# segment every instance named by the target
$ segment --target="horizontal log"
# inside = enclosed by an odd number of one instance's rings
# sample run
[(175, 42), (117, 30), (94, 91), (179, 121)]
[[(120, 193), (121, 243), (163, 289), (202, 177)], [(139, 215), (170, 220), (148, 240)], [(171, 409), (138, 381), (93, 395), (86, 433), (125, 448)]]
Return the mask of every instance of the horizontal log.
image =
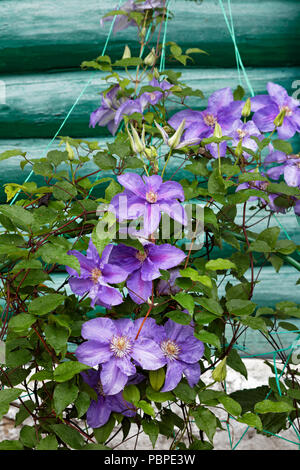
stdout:
[[(107, 130), (98, 126), (94, 129), (89, 128), (89, 116), (100, 104), (99, 95), (107, 86), (102, 73), (97, 71), (85, 72), (80, 71), (48, 74), (31, 74), (18, 76), (6, 75), (1, 77), (5, 86), (6, 96), (5, 104), (0, 105), (0, 139), (52, 137), (61, 125), (67, 113), (86, 84), (91, 79), (91, 83), (78, 103), (60, 134), (76, 137), (84, 136), (97, 137), (108, 135)], [(207, 106), (207, 99), (210, 94), (220, 88), (228, 86), (236, 88), (238, 81), (236, 69), (184, 69), (181, 80), (193, 88), (202, 90), (205, 96), (204, 100), (194, 97), (189, 99), (189, 105), (194, 108), (199, 109)], [(282, 85), (292, 94), (294, 81), (300, 77), (300, 67), (295, 68), (249, 69), (248, 76), (256, 93), (265, 93), (267, 81), (272, 81)], [(169, 102), (169, 116), (179, 109), (178, 104)]]
[[(42, 0), (19, 0), (15, 2), (11, 0), (1, 0), (0, 5), (0, 31), (1, 35), (0, 54), (0, 73), (9, 73), (53, 69), (78, 68), (83, 60), (90, 60), (100, 54), (108, 34), (109, 24), (100, 28), (100, 18), (117, 5), (119, 1), (101, 0), (92, 0), (85, 2), (78, 0)], [(233, 16), (236, 32), (236, 37), (245, 65), (257, 67), (269, 67), (285, 65), (299, 65), (299, 56), (300, 34), (298, 24), (300, 6), (298, 0), (235, 0), (232, 5)], [(169, 21), (167, 39), (178, 42), (183, 48), (198, 47), (207, 51), (209, 55), (195, 55), (195, 65), (205, 67), (235, 67), (235, 57), (231, 39), (229, 34), (218, 2), (214, 0), (206, 0), (200, 3), (182, 0), (171, 3), (171, 9), (175, 14), (174, 19)], [(108, 52), (114, 59), (120, 58), (124, 44), (128, 43), (134, 55), (138, 54), (135, 27), (111, 36)]]

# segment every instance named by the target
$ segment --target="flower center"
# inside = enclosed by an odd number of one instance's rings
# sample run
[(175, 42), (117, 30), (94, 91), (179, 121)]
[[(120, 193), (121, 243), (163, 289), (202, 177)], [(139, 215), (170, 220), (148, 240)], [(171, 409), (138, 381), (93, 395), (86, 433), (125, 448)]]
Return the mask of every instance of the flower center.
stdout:
[(128, 354), (131, 350), (131, 343), (129, 339), (125, 336), (113, 336), (111, 340), (110, 347), (110, 349), (113, 353), (115, 357), (122, 358)]
[(180, 353), (180, 349), (178, 345), (173, 341), (169, 339), (168, 340), (162, 341), (160, 347), (161, 345), (161, 350), (163, 351), (164, 355), (168, 357), (171, 361), (174, 360), (178, 359), (179, 353)]
[(135, 256), (136, 256), (137, 259), (141, 262), (143, 262), (147, 257), (147, 256), (146, 252), (144, 252), (138, 251)]
[(248, 134), (246, 132), (241, 129), (237, 129), (237, 132), (241, 140), (242, 139)]
[(285, 115), (287, 116), (291, 116), (293, 114), (292, 110), (287, 106), (285, 105), (281, 107), (281, 111), (285, 111)]
[(99, 278), (102, 274), (100, 270), (101, 269), (95, 268), (91, 271), (91, 278), (94, 284), (97, 284)]
[(158, 194), (152, 191), (150, 191), (146, 193), (146, 200), (150, 203), (156, 203), (158, 198)]
[(208, 126), (213, 127), (214, 127), (216, 122), (217, 122), (216, 118), (211, 114), (206, 114), (204, 118), (204, 121)]

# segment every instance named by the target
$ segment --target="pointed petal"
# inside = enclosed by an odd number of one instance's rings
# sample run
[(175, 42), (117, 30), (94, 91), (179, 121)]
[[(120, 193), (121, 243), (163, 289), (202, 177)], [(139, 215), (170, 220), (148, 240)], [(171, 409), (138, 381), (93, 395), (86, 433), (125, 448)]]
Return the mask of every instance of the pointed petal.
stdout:
[(177, 182), (173, 181), (168, 181), (170, 182), (164, 182), (159, 189), (158, 194), (158, 201), (162, 199), (179, 199), (180, 201), (184, 201), (184, 192), (181, 184)]
[(149, 253), (148, 257), (150, 258), (151, 262), (159, 268), (164, 270), (172, 268), (180, 264), (186, 256), (183, 251), (169, 244), (164, 244), (160, 245), (151, 245), (149, 249)]
[(279, 139), (287, 140), (293, 137), (296, 132), (296, 129), (292, 119), (286, 116), (283, 121), (283, 122), (282, 126), (278, 127), (277, 131)]
[(129, 172), (131, 173), (126, 173), (122, 175), (118, 176), (118, 182), (122, 185), (128, 190), (132, 192), (136, 195), (142, 198), (145, 198), (146, 194), (146, 186), (143, 180), (139, 174), (133, 173)]
[(139, 337), (134, 343), (132, 353), (132, 357), (143, 369), (148, 370), (156, 370), (164, 366), (166, 362), (166, 360), (159, 345), (151, 339), (143, 337), (143, 329), (142, 329)]
[(146, 236), (151, 234), (155, 232), (159, 225), (161, 217), (160, 210), (160, 205), (156, 203), (150, 204), (152, 203), (148, 203), (145, 205), (144, 214), (144, 219), (142, 233)]
[(102, 343), (95, 341), (90, 340), (78, 346), (75, 354), (78, 361), (84, 364), (88, 365), (92, 367), (102, 364), (108, 361), (112, 358), (112, 353), (109, 348), (108, 344)]
[(129, 276), (126, 284), (129, 291), (130, 296), (135, 303), (140, 304), (145, 303), (150, 296), (151, 298), (152, 292), (152, 281), (143, 281), (141, 278), (141, 273), (139, 269)]
[(105, 282), (106, 282), (110, 284), (116, 284), (122, 282), (127, 278), (128, 274), (125, 270), (120, 267), (116, 265), (110, 264), (105, 264), (103, 271), (102, 269), (102, 274)]
[(183, 364), (179, 361), (174, 360), (173, 362), (169, 361), (167, 367), (165, 382), (163, 387), (160, 392), (164, 392), (173, 390), (177, 386), (180, 381), (182, 377), (183, 371)]
[(95, 318), (85, 322), (82, 326), (81, 334), (84, 339), (88, 339), (98, 341), (102, 343), (109, 342), (111, 338), (117, 331), (113, 321), (109, 318), (104, 317)]
[(97, 428), (101, 427), (105, 424), (106, 424), (109, 419), (111, 413), (111, 409), (108, 405), (108, 404), (104, 398), (105, 397), (98, 397), (98, 401), (97, 402), (93, 400), (92, 401), (89, 408), (87, 412), (87, 422), (89, 427), (93, 428)]
[(191, 387), (193, 387), (197, 385), (199, 381), (201, 373), (200, 365), (198, 362), (194, 364), (190, 364), (185, 367), (183, 371), (185, 375), (190, 386)]
[(187, 216), (184, 208), (179, 202), (172, 200), (163, 200), (159, 202), (159, 206), (161, 211), (167, 214), (173, 219), (180, 223), (180, 224), (184, 226), (187, 225)]
[(117, 359), (113, 359), (103, 364), (102, 369), (100, 375), (104, 393), (107, 395), (114, 395), (118, 393), (123, 390), (128, 380), (128, 376), (122, 372), (119, 368), (117, 364)]

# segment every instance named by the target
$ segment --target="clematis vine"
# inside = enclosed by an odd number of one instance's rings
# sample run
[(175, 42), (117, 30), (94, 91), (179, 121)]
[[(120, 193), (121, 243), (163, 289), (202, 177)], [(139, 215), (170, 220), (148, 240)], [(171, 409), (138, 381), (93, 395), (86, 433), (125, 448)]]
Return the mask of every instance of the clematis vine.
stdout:
[[(160, 391), (164, 392), (173, 390), (178, 384), (182, 378), (183, 373), (185, 375), (190, 386), (194, 387), (199, 381), (201, 373), (200, 368), (199, 361), (202, 357), (204, 353), (204, 344), (194, 336), (194, 331), (192, 327), (188, 325), (181, 325), (174, 322), (170, 319), (162, 326), (157, 325), (153, 318), (146, 320), (143, 326), (143, 334), (153, 339), (159, 344), (164, 356), (167, 367), (164, 386)], [(140, 324), (142, 320), (137, 320), (136, 325)]]
[(136, 338), (138, 331), (136, 323), (129, 319), (121, 319), (114, 321), (109, 318), (104, 317), (100, 318), (95, 318), (83, 324), (81, 334), (87, 341), (77, 347), (76, 356), (79, 361), (92, 367), (101, 365), (100, 378), (103, 388), (104, 395), (115, 395), (124, 389), (129, 377), (136, 373), (136, 363), (144, 370), (156, 370), (162, 367), (165, 363), (163, 353), (159, 347), (155, 342), (144, 335), (144, 331)]
[(187, 216), (183, 207), (179, 201), (184, 201), (184, 192), (182, 186), (178, 183), (173, 181), (163, 182), (161, 176), (157, 175), (153, 175), (149, 177), (143, 176), (142, 177), (135, 173), (128, 173), (118, 176), (119, 183), (125, 187), (125, 191), (114, 196), (108, 209), (114, 213), (119, 221), (133, 220), (143, 216), (143, 229), (141, 234), (145, 236), (151, 235), (155, 232), (159, 225), (161, 217), (161, 213), (165, 213), (182, 225), (187, 225)]
[[(120, 6), (120, 10), (127, 13), (134, 12), (143, 12), (149, 10), (163, 8), (164, 6), (164, 0), (145, 0), (144, 2), (140, 1), (133, 0), (129, 0)], [(125, 29), (131, 26), (135, 26), (137, 23), (126, 15), (119, 15), (118, 14), (114, 23), (113, 32), (116, 33)], [(101, 25), (103, 25), (103, 22), (112, 21), (114, 17), (113, 16), (109, 16), (101, 19)], [(158, 14), (158, 11), (153, 14)]]
[(68, 254), (76, 257), (80, 264), (80, 274), (72, 268), (66, 266), (67, 271), (71, 276), (69, 283), (72, 291), (76, 294), (81, 296), (85, 294), (92, 300), (91, 305), (93, 307), (97, 304), (109, 308), (114, 305), (120, 304), (123, 300), (122, 296), (118, 290), (110, 286), (110, 284), (116, 284), (124, 281), (128, 274), (121, 267), (112, 265), (108, 260), (113, 245), (109, 245), (104, 249), (101, 259), (96, 248), (93, 244), (92, 240), (90, 240), (86, 256), (76, 250), (69, 251)]
[(108, 395), (104, 394), (103, 388), (100, 377), (100, 370), (91, 369), (81, 373), (83, 380), (92, 388), (97, 392), (97, 401), (92, 400), (87, 412), (87, 423), (89, 427), (94, 428), (102, 427), (109, 419), (112, 412), (120, 413), (127, 417), (134, 417), (136, 414), (136, 410), (133, 404), (127, 402), (124, 398), (121, 391), (114, 395)]
[(296, 132), (300, 132), (300, 116), (299, 101), (289, 96), (286, 90), (281, 86), (272, 82), (268, 82), (267, 87), (268, 95), (259, 95), (251, 98), (251, 108), (254, 112), (253, 121), (261, 132), (270, 132), (275, 129), (274, 120), (281, 112), (283, 119), (282, 124), (277, 129), (278, 137), (281, 139), (290, 139)]
[(132, 247), (126, 246), (121, 244), (113, 247), (110, 257), (110, 262), (120, 266), (128, 272), (128, 278), (126, 283), (130, 296), (135, 303), (141, 304), (146, 302), (148, 298), (151, 298), (152, 292), (152, 281), (161, 276), (160, 269), (165, 270), (178, 266), (185, 258), (185, 254), (179, 249), (169, 244), (157, 245), (149, 243), (144, 246), (144, 253)]

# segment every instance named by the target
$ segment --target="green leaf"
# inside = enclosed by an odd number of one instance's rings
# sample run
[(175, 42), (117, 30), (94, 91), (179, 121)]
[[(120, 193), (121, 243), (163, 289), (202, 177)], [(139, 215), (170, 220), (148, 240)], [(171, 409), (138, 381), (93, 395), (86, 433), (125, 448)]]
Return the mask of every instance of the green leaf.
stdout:
[(46, 370), (42, 370), (37, 372), (30, 377), (30, 381), (38, 380), (36, 381), (52, 380), (53, 378), (53, 372), (51, 371)]
[(34, 222), (34, 218), (32, 214), (29, 210), (27, 210), (20, 206), (12, 205), (11, 206), (7, 205), (0, 205), (0, 212), (9, 219), (13, 222), (13, 224), (17, 226), (17, 227), (26, 228), (30, 227)]
[(31, 448), (31, 449), (35, 447), (37, 443), (37, 439), (35, 427), (26, 425), (24, 426), (23, 426), (20, 432), (20, 439), (22, 443), (25, 447)]
[(66, 265), (74, 269), (80, 274), (80, 265), (78, 259), (72, 255), (68, 255), (65, 249), (56, 245), (48, 243), (41, 247), (38, 251), (38, 255), (41, 256), (44, 261), (49, 264), (57, 264)]
[(150, 383), (152, 387), (155, 391), (159, 391), (164, 383), (165, 379), (165, 373), (164, 368), (161, 368), (157, 370), (150, 370), (149, 373), (149, 377)]
[(78, 450), (82, 448), (84, 444), (84, 440), (80, 433), (73, 428), (70, 427), (64, 424), (53, 424), (55, 425), (50, 425), (50, 427), (61, 440), (66, 444), (73, 449)]
[(174, 296), (171, 297), (186, 309), (188, 310), (191, 315), (193, 314), (194, 310), (194, 301), (193, 297), (189, 294), (183, 293), (184, 292), (180, 292)]
[(256, 307), (256, 304), (248, 300), (238, 299), (233, 299), (226, 302), (226, 306), (229, 312), (230, 313), (234, 315), (251, 315), (254, 311)]
[(4, 450), (8, 451), (12, 451), (23, 450), (23, 446), (21, 442), (18, 440), (4, 440), (0, 442), (0, 451), (4, 451)]
[(248, 375), (246, 367), (239, 354), (236, 349), (232, 349), (227, 357), (227, 365), (234, 370), (240, 373), (247, 379)]
[(212, 283), (210, 277), (205, 275), (200, 275), (195, 269), (188, 267), (188, 268), (181, 270), (180, 271), (180, 275), (183, 277), (191, 279), (194, 282), (199, 282), (209, 288), (212, 288)]
[(280, 240), (276, 243), (275, 250), (278, 252), (285, 255), (288, 255), (294, 252), (297, 248), (296, 244), (293, 241), (289, 240)]
[(57, 354), (61, 353), (62, 352), (66, 352), (67, 345), (67, 341), (69, 337), (69, 332), (66, 328), (62, 328), (54, 324), (47, 324), (44, 326), (44, 330), (47, 343), (51, 346), (52, 346), (56, 353)]
[(206, 343), (210, 344), (214, 346), (218, 349), (220, 348), (220, 341), (218, 337), (218, 336), (213, 333), (209, 332), (205, 330), (201, 330), (197, 332), (194, 332), (194, 336), (198, 339), (204, 343)]
[(33, 315), (26, 313), (21, 313), (16, 316), (11, 318), (9, 322), (9, 328), (15, 332), (16, 333), (20, 333), (28, 330), (29, 327), (36, 321), (36, 317)]
[(219, 382), (221, 382), (225, 380), (227, 374), (226, 365), (227, 357), (225, 357), (215, 368), (212, 373), (212, 377), (214, 381)]
[(197, 391), (189, 386), (188, 383), (182, 382), (177, 385), (177, 386), (173, 391), (173, 392), (178, 398), (186, 403), (191, 403), (195, 402), (197, 394)]
[(270, 400), (265, 400), (255, 404), (254, 410), (255, 412), (260, 414), (269, 413), (282, 413), (286, 412), (288, 413), (294, 410), (293, 406), (292, 406), (288, 403), (283, 401), (279, 401), (275, 402)]
[(59, 294), (48, 294), (41, 297), (39, 297), (33, 300), (30, 304), (28, 308), (28, 311), (33, 314), (38, 315), (44, 315), (50, 312), (55, 310), (57, 307), (63, 303), (66, 297), (66, 296)]
[(68, 201), (77, 195), (77, 191), (75, 186), (70, 183), (66, 181), (57, 181), (53, 187), (53, 195), (55, 199), (60, 200), (65, 202)]
[(223, 312), (223, 310), (220, 304), (216, 300), (209, 298), (202, 297), (198, 299), (197, 298), (197, 303), (210, 312), (211, 312), (218, 316), (222, 316)]
[(57, 367), (54, 371), (54, 375), (53, 376), (55, 381), (58, 382), (63, 382), (67, 381), (71, 379), (76, 375), (85, 370), (90, 369), (90, 367), (86, 365), (76, 361), (70, 361), (59, 364)]
[(233, 93), (234, 99), (235, 101), (239, 101), (242, 100), (245, 94), (245, 91), (243, 87), (239, 85), (238, 85), (236, 89), (235, 89)]
[(40, 441), (36, 447), (36, 450), (43, 451), (53, 450), (57, 450), (58, 444), (55, 435), (49, 435), (44, 438), (45, 439), (40, 440)]
[(119, 60), (116, 61), (113, 65), (117, 67), (131, 67), (131, 66), (135, 67), (142, 64), (143, 62), (142, 58), (132, 57), (131, 58), (127, 58)]
[(74, 403), (77, 410), (78, 416), (78, 418), (80, 418), (85, 414), (89, 407), (91, 402), (90, 397), (87, 392), (81, 391), (76, 399)]
[(13, 388), (15, 389), (6, 389), (0, 390), (0, 419), (7, 413), (9, 409), (10, 403), (17, 399), (21, 394), (24, 390)]
[(241, 324), (248, 326), (252, 329), (256, 330), (260, 330), (267, 334), (268, 334), (268, 330), (265, 321), (261, 318), (260, 318), (249, 316), (244, 316), (240, 317)]
[(216, 271), (217, 270), (237, 269), (236, 265), (231, 261), (227, 259), (219, 258), (217, 259), (211, 260), (206, 263), (205, 268), (207, 269)]
[(112, 416), (109, 417), (111, 418), (107, 421), (108, 422), (99, 428), (94, 429), (94, 434), (96, 439), (98, 443), (102, 444), (107, 440), (111, 433), (115, 425), (115, 418)]
[(241, 405), (236, 401), (227, 395), (224, 395), (218, 398), (219, 402), (223, 405), (226, 411), (230, 414), (234, 416), (238, 416), (241, 415), (242, 411)]
[(138, 387), (134, 385), (127, 385), (123, 391), (123, 396), (125, 400), (136, 405), (139, 402), (140, 398), (140, 393)]
[(249, 412), (247, 413), (246, 413), (237, 419), (238, 422), (247, 424), (248, 426), (257, 428), (261, 432), (263, 428), (262, 423), (258, 415), (257, 415), (253, 413)]
[(215, 416), (211, 411), (206, 408), (202, 407), (199, 407), (191, 413), (193, 414), (197, 427), (201, 430), (204, 431), (210, 441), (212, 442), (217, 426), (217, 420)]
[(74, 385), (67, 382), (57, 384), (54, 390), (53, 398), (54, 402), (54, 408), (56, 412), (56, 413), (60, 415), (65, 408), (76, 400), (78, 393), (78, 388)]
[(272, 144), (276, 150), (278, 150), (287, 154), (287, 155), (291, 155), (293, 153), (293, 149), (290, 143), (287, 141), (279, 139), (274, 139), (272, 142)]
[(103, 170), (110, 170), (115, 169), (117, 161), (114, 157), (106, 152), (101, 151), (94, 155), (93, 159), (96, 165)]
[(156, 443), (159, 432), (159, 428), (158, 424), (154, 421), (151, 421), (143, 419), (142, 422), (143, 431), (148, 435), (154, 449)]
[(149, 400), (159, 403), (162, 403), (166, 401), (170, 401), (174, 399), (174, 395), (170, 392), (160, 392), (156, 391), (150, 386), (148, 386), (146, 390), (146, 395)]
[(178, 310), (174, 310), (165, 314), (165, 316), (169, 318), (176, 323), (178, 323), (184, 325), (188, 325), (191, 323), (191, 319), (192, 319), (190, 315)]
[(17, 149), (13, 150), (8, 150), (4, 152), (0, 153), (0, 161), (2, 161), (12, 157), (18, 156), (20, 155), (24, 156), (27, 154), (21, 151), (23, 150)]
[(155, 411), (151, 404), (147, 402), (144, 400), (140, 400), (137, 405), (140, 408), (144, 411), (144, 413), (153, 417), (155, 417)]

